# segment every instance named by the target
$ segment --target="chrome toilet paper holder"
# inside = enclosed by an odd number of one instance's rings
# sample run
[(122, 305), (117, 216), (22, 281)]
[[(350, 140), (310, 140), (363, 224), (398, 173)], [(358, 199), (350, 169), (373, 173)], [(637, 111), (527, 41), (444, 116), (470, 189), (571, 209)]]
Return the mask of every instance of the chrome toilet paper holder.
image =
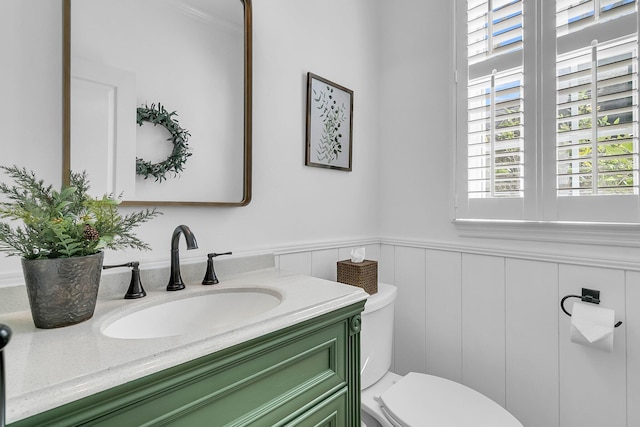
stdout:
[[(599, 295), (600, 297), (600, 290), (593, 290), (585, 288), (582, 288), (582, 295), (567, 295), (561, 299), (560, 305), (563, 312), (571, 318), (571, 314), (566, 310), (564, 306), (564, 302), (569, 298), (579, 298), (582, 300), (580, 301), (596, 304), (600, 303)], [(613, 327), (618, 327), (623, 323), (619, 320)]]

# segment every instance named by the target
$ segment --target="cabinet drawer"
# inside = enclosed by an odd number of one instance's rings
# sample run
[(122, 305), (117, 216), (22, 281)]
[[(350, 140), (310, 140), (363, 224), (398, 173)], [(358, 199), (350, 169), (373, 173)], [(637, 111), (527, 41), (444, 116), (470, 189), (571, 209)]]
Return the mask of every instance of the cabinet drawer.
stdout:
[[(191, 427), (196, 425), (219, 426), (247, 426), (251, 425), (264, 426), (277, 425), (279, 420), (303, 410), (346, 386), (344, 358), (338, 356), (344, 353), (342, 336), (344, 329), (338, 324), (312, 335), (300, 338), (282, 345), (278, 345), (236, 361), (231, 369), (225, 367), (198, 378), (197, 382), (181, 385), (165, 395), (135, 408), (136, 413), (144, 407), (146, 412), (161, 413), (154, 421), (159, 423), (169, 421), (174, 425)], [(125, 421), (131, 419), (126, 410), (116, 417)], [(175, 413), (164, 414), (169, 405), (175, 406)]]

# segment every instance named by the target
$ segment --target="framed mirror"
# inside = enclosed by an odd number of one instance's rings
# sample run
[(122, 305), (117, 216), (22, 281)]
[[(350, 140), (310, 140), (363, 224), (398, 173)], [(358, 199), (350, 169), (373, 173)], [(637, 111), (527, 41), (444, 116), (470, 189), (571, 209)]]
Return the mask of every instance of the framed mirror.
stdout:
[(107, 193), (122, 195), (125, 205), (148, 205), (243, 206), (251, 201), (252, 136), (252, 29), (251, 0), (64, 0), (64, 71), (63, 182), (69, 183), (69, 171), (87, 171), (93, 191), (98, 196)]

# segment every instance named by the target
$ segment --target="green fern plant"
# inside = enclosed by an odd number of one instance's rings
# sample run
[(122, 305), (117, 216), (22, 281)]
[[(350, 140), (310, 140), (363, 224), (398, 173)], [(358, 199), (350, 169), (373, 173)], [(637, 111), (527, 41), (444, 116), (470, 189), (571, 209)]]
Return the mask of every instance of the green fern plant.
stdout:
[[(130, 248), (144, 250), (151, 248), (134, 234), (133, 229), (162, 213), (152, 208), (122, 216), (118, 213), (119, 200), (105, 194), (102, 198), (94, 198), (88, 194), (89, 184), (86, 172), (70, 173), (70, 183), (59, 191), (37, 179), (34, 172), (15, 166), (0, 166), (3, 171), (14, 181), (14, 186), (0, 181), (0, 192), (4, 200), (0, 201), (0, 218), (12, 220), (11, 222), (0, 222), (0, 250), (10, 256), (21, 256), (27, 259), (58, 258), (76, 257), (94, 254), (105, 248), (114, 249)], [(14, 225), (14, 221), (21, 221), (23, 225)]]

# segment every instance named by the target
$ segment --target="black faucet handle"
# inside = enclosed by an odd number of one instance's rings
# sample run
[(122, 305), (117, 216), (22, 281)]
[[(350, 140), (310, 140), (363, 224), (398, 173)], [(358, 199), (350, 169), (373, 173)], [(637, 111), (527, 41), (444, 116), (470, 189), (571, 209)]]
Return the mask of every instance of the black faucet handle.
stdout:
[(221, 253), (211, 253), (207, 254), (208, 258), (211, 259), (211, 258), (226, 255), (232, 255), (232, 253), (230, 250), (229, 252)]
[(130, 282), (129, 287), (124, 297), (126, 299), (137, 299), (146, 296), (146, 292), (143, 288), (140, 278), (139, 262), (137, 261), (121, 264), (115, 265), (111, 265), (103, 266), (103, 269), (107, 269), (121, 267), (128, 267), (132, 268), (131, 273), (132, 273)]
[[(102, 269), (107, 269), (123, 267), (133, 267), (134, 262), (128, 262), (126, 263), (115, 265), (103, 265)], [(140, 264), (137, 262), (135, 262), (138, 266)]]
[(132, 272), (130, 284), (127, 292), (124, 297), (126, 299), (136, 299), (141, 298), (146, 296), (146, 291), (143, 289), (140, 277), (139, 262), (132, 262)]
[(202, 285), (211, 285), (218, 284), (219, 282), (214, 269), (213, 258), (224, 255), (231, 255), (233, 252), (227, 252), (223, 253), (211, 253), (207, 254), (208, 259), (207, 260), (207, 267), (206, 271), (205, 276), (202, 282)]

